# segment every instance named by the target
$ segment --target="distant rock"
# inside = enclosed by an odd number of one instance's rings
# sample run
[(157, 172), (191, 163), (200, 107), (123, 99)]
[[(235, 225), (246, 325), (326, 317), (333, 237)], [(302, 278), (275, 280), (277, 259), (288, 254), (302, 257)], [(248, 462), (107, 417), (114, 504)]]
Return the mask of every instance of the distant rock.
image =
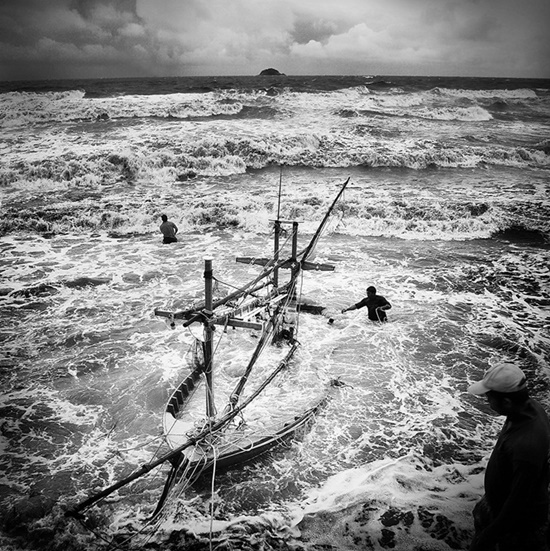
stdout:
[(276, 75), (281, 76), (285, 76), (284, 73), (281, 73), (277, 70), (273, 68), (267, 68), (269, 69), (265, 69), (260, 72), (259, 76), (264, 76), (268, 75), (269, 76)]

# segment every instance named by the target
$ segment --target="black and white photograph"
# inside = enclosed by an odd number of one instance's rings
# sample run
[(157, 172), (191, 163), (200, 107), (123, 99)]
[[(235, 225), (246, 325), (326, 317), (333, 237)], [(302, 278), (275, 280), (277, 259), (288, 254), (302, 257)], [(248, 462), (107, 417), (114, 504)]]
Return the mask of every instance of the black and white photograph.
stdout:
[(543, 0), (0, 0), (0, 551), (549, 551), (550, 353), (550, 2)]

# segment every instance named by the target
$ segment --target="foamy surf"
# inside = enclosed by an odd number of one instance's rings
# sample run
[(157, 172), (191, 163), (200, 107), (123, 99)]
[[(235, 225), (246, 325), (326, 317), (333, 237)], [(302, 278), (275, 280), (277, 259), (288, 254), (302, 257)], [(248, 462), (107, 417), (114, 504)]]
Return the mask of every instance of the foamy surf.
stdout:
[[(550, 213), (548, 206), (547, 89), (527, 82), (511, 90), (505, 82), (436, 81), (358, 78), (318, 81), (305, 78), (272, 88), (244, 79), (230, 90), (205, 80), (185, 94), (171, 81), (169, 93), (134, 82), (112, 82), (112, 92), (80, 89), (2, 93), (1, 185), (0, 264), (2, 421), (1, 434), (3, 548), (96, 549), (109, 545), (210, 548), (311, 550), (320, 546), (349, 550), (467, 549), (473, 530), (471, 510), (481, 492), (484, 467), (503, 419), (492, 416), (486, 403), (467, 394), (467, 385), (500, 359), (513, 361), (528, 373), (532, 394), (547, 407), (549, 337), (546, 310), (549, 302), (547, 265)], [(303, 242), (309, 239), (335, 190), (350, 175), (352, 180), (334, 219), (317, 247), (317, 261), (336, 265), (336, 272), (306, 274), (303, 295), (327, 307), (320, 316), (306, 315), (300, 321), (301, 353), (289, 371), (284, 399), (302, 404), (312, 390), (336, 380), (330, 399), (306, 433), (258, 462), (205, 479), (178, 498), (160, 525), (148, 523), (168, 470), (160, 467), (91, 510), (84, 525), (63, 516), (71, 506), (146, 464), (162, 447), (161, 416), (167, 398), (184, 373), (193, 335), (179, 327), (175, 331), (152, 315), (154, 308), (182, 309), (202, 300), (202, 257), (212, 255), (221, 293), (256, 274), (256, 267), (234, 264), (235, 256), (271, 254), (270, 222), (276, 215), (299, 220)], [(360, 299), (371, 283), (391, 302), (388, 324), (368, 323), (362, 311), (340, 312)], [(162, 212), (179, 226), (178, 243), (164, 247), (158, 228)], [(240, 373), (239, 353), (226, 356), (222, 369), (225, 384)]]

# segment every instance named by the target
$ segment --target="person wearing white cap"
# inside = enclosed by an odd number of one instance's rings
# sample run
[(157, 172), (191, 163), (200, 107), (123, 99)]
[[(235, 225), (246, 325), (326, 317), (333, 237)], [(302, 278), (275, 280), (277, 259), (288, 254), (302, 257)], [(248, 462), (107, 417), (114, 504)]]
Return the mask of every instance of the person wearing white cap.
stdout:
[(506, 419), (487, 465), (484, 480), (485, 495), (476, 505), (473, 512), (475, 528), (475, 535), (469, 551), (548, 551), (546, 536), (548, 516), (548, 499), (550, 436), (550, 421), (543, 407), (529, 396), (524, 372), (512, 363), (504, 362), (488, 370), (482, 380), (471, 385), (467, 390), (474, 395), (485, 395), (491, 408), (500, 415), (505, 415)]

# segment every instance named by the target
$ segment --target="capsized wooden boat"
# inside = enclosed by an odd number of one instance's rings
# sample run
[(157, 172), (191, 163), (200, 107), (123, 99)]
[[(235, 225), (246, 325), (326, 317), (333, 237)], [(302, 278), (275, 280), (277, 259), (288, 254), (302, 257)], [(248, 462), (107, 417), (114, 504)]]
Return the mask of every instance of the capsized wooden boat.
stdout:
[[(174, 470), (169, 477), (163, 496), (167, 495), (173, 480), (184, 478), (191, 482), (203, 472), (215, 465), (216, 469), (224, 468), (253, 459), (292, 436), (307, 425), (327, 400), (327, 392), (314, 396), (299, 410), (283, 407), (278, 400), (267, 416), (263, 413), (248, 415), (253, 405), (275, 379), (281, 376), (298, 349), (296, 316), (302, 311), (312, 311), (309, 305), (301, 303), (297, 284), (303, 270), (334, 270), (334, 266), (312, 262), (308, 259), (315, 247), (336, 204), (348, 184), (349, 178), (343, 185), (307, 247), (298, 252), (298, 223), (278, 219), (274, 221), (274, 253), (272, 258), (237, 257), (237, 262), (260, 266), (264, 269), (258, 276), (226, 297), (214, 301), (212, 291), (214, 278), (211, 259), (204, 259), (205, 299), (203, 305), (180, 312), (156, 310), (156, 315), (168, 318), (173, 328), (178, 320), (183, 320), (183, 327), (198, 323), (203, 325), (203, 336), (197, 340), (194, 367), (172, 394), (167, 404), (163, 417), (163, 428), (166, 442), (176, 453), (171, 460)], [(259, 335), (258, 342), (233, 390), (221, 402), (215, 398), (218, 390), (215, 383), (214, 336), (215, 327), (254, 329)], [(259, 357), (274, 343), (281, 357), (272, 369), (258, 369)], [(292, 225), (292, 230), (287, 241), (291, 241), (289, 256), (284, 256), (280, 238), (282, 225)], [(287, 282), (280, 282), (281, 269), (288, 269), (290, 274)], [(191, 405), (197, 394), (201, 394), (197, 401), (205, 406), (193, 409)], [(205, 434), (190, 446), (187, 442), (198, 434)]]
[[(254, 459), (305, 429), (328, 398), (328, 390), (315, 396), (307, 396), (294, 408), (286, 407), (278, 400), (269, 406), (269, 415), (263, 410), (253, 410), (264, 399), (271, 399), (270, 390), (278, 386), (272, 383), (283, 375), (300, 346), (297, 336), (297, 317), (302, 312), (318, 312), (322, 309), (301, 301), (298, 285), (299, 278), (304, 270), (333, 271), (334, 266), (313, 262), (309, 259), (337, 203), (349, 183), (349, 178), (342, 186), (308, 245), (302, 250), (298, 251), (298, 222), (278, 219), (274, 221), (274, 252), (271, 258), (237, 257), (237, 262), (260, 266), (262, 271), (252, 281), (221, 298), (214, 299), (212, 259), (206, 258), (204, 265), (205, 295), (203, 303), (182, 311), (155, 310), (155, 315), (166, 318), (173, 330), (181, 320), (181, 327), (202, 326), (202, 336), (195, 338), (192, 368), (171, 395), (163, 412), (163, 433), (170, 450), (124, 479), (85, 500), (66, 513), (72, 516), (80, 516), (82, 510), (167, 461), (172, 465), (154, 516), (161, 511), (176, 483), (179, 493), (210, 468), (222, 469)], [(230, 328), (245, 329), (256, 332), (257, 340), (234, 386), (222, 397), (216, 397), (215, 375), (218, 353), (218, 342), (214, 347), (214, 334), (225, 333)], [(288, 270), (288, 281), (280, 282), (280, 270)], [(261, 360), (267, 350), (276, 351), (277, 359), (269, 352), (267, 363)], [(291, 225), (291, 232), (281, 231), (284, 225)], [(284, 232), (288, 236), (287, 243), (280, 243)], [(282, 254), (290, 241), (290, 254)]]

